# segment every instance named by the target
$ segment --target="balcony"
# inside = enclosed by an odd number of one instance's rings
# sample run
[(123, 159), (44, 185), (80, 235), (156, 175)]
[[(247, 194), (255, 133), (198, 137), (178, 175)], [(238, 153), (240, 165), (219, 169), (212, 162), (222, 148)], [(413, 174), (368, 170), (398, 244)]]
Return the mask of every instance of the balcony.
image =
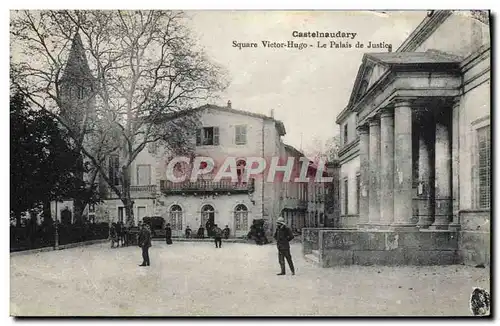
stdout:
[(193, 182), (189, 181), (177, 182), (162, 180), (160, 183), (161, 192), (165, 194), (188, 194), (225, 193), (252, 193), (254, 190), (254, 181), (248, 182), (233, 182), (229, 180), (222, 180), (217, 182), (211, 181), (200, 180)]
[[(156, 185), (135, 185), (130, 187), (131, 198), (155, 198), (156, 189)], [(109, 187), (108, 186), (107, 193), (107, 199), (118, 199), (118, 197), (114, 191)], [(121, 186), (117, 186), (120, 190), (121, 190)]]

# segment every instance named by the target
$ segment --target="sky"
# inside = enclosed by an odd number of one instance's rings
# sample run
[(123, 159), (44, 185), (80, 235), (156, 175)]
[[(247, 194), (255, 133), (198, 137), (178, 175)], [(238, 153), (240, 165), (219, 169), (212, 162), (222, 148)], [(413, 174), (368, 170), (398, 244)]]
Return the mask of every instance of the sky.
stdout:
[[(283, 142), (310, 153), (317, 149), (318, 143), (338, 134), (339, 126), (335, 124), (336, 116), (344, 109), (347, 104), (362, 57), (365, 52), (387, 52), (387, 48), (377, 49), (362, 49), (353, 47), (359, 41), (367, 46), (369, 41), (390, 43), (394, 52), (426, 16), (426, 11), (385, 12), (351, 11), (352, 12), (329, 11), (192, 11), (187, 14), (190, 18), (189, 23), (194, 36), (210, 58), (227, 69), (230, 83), (217, 104), (224, 105), (230, 100), (233, 108), (269, 115), (271, 109), (274, 109), (274, 117), (283, 121), (287, 132)], [(358, 33), (354, 39), (320, 38), (302, 38), (292, 37), (292, 31), (307, 32), (333, 32)], [(281, 42), (294, 41), (315, 45), (306, 49), (264, 48), (261, 41)], [(332, 40), (352, 43), (352, 49), (316, 48), (317, 42), (328, 43)], [(258, 43), (258, 48), (233, 48), (233, 40), (240, 43), (249, 42)]]

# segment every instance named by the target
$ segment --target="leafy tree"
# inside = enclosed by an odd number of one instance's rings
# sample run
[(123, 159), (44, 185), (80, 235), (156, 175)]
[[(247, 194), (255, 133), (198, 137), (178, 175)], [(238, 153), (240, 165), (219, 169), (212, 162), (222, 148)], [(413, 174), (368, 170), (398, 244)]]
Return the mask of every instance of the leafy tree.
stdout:
[[(64, 131), (60, 129), (57, 121), (43, 110), (36, 110), (30, 107), (21, 93), (17, 92), (10, 99), (10, 123), (11, 135), (10, 158), (10, 178), (11, 186), (10, 209), (16, 221), (16, 226), (20, 225), (22, 213), (29, 211), (31, 216), (36, 216), (35, 212), (43, 205), (47, 206), (51, 200), (62, 199), (68, 197), (95, 197), (95, 192), (88, 192), (85, 186), (80, 179), (75, 177), (74, 173), (79, 154), (68, 142)], [(46, 214), (45, 218), (50, 218)]]

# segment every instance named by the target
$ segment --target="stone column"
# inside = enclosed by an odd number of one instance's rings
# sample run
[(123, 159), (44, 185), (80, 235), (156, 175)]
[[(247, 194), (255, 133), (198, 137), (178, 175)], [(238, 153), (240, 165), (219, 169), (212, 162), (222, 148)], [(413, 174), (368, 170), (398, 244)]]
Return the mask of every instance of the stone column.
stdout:
[(381, 174), (380, 165), (381, 146), (380, 139), (380, 121), (377, 116), (369, 121), (369, 159), (370, 171), (369, 204), (369, 224), (380, 224), (380, 172)]
[(459, 131), (460, 127), (460, 100), (456, 100), (453, 105), (452, 114), (452, 132), (451, 136), (452, 140), (452, 192), (453, 214), (453, 222), (449, 225), (449, 229), (452, 230), (458, 231), (460, 228), (459, 209), (460, 211), (460, 190), (459, 185), (460, 175), (459, 171), (460, 165), (459, 153), (460, 143)]
[(452, 210), (451, 195), (451, 154), (450, 131), (449, 125), (447, 119), (439, 119), (436, 123), (435, 156), (435, 220), (430, 229), (447, 229), (451, 221)]
[(362, 227), (364, 224), (368, 223), (369, 213), (369, 196), (368, 189), (370, 181), (370, 174), (369, 151), (369, 133), (367, 125), (362, 125), (357, 127), (357, 130), (360, 138), (359, 143), (360, 172), (360, 192), (359, 201), (360, 199), (359, 207), (359, 218), (358, 225)]
[[(432, 167), (431, 163), (433, 158), (432, 156), (433, 136), (434, 122), (427, 116), (423, 116), (422, 119), (423, 120), (418, 130), (419, 148), (418, 175), (418, 204), (419, 220), (417, 226), (421, 228), (428, 228), (434, 221), (432, 202), (432, 186), (431, 181)], [(426, 114), (431, 115), (431, 113), (424, 112), (421, 114)]]
[(397, 101), (394, 107), (395, 141), (394, 145), (395, 149), (394, 162), (395, 171), (394, 176), (394, 222), (391, 227), (394, 229), (403, 229), (416, 228), (412, 221), (412, 177), (413, 173), (412, 168), (412, 110), (409, 101)]
[(380, 223), (384, 225), (390, 225), (394, 220), (394, 119), (392, 109), (383, 109), (380, 116), (381, 134), (381, 143), (380, 180), (380, 198), (381, 202), (380, 209)]

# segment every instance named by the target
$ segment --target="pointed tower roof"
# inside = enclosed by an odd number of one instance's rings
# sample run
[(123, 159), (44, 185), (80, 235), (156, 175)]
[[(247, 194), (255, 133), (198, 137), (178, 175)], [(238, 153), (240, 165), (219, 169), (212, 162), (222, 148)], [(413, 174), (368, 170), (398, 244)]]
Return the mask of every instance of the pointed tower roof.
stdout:
[(92, 81), (93, 77), (90, 70), (83, 45), (80, 35), (77, 31), (73, 39), (71, 48), (69, 54), (68, 59), (61, 81), (66, 81), (73, 82), (79, 80), (87, 80)]

